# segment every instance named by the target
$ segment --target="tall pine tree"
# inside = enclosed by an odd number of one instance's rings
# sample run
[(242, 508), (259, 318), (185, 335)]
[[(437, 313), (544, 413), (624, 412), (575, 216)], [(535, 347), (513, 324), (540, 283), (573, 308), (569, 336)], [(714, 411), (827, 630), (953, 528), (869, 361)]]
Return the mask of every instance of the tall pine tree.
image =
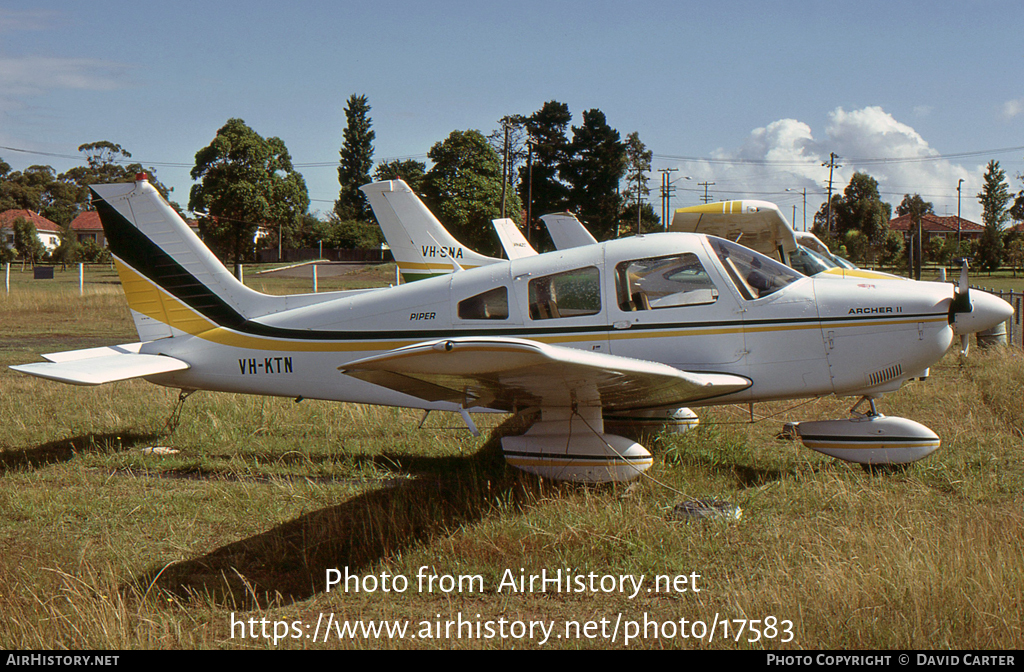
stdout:
[(607, 124), (604, 113), (597, 108), (583, 112), (583, 126), (572, 127), (573, 138), (568, 147), (568, 156), (559, 173), (568, 185), (569, 206), (579, 214), (580, 218), (598, 240), (606, 240), (615, 236), (621, 201), (619, 191), (619, 184), (626, 171), (626, 149), (618, 132)]
[(370, 173), (373, 163), (373, 141), (376, 135), (371, 128), (370, 109), (367, 96), (353, 94), (349, 99), (345, 111), (347, 123), (343, 136), (343, 144), (340, 150), (340, 164), (338, 168), (338, 178), (341, 191), (333, 209), (340, 220), (371, 221), (371, 211), (364, 194), (359, 188), (371, 181)]
[(983, 208), (982, 221), (985, 229), (979, 242), (978, 253), (982, 269), (990, 272), (999, 268), (1003, 255), (1003, 227), (1009, 217), (1009, 204), (1012, 197), (1005, 179), (1005, 171), (1002, 170), (998, 161), (990, 160), (986, 169), (982, 191), (976, 195)]

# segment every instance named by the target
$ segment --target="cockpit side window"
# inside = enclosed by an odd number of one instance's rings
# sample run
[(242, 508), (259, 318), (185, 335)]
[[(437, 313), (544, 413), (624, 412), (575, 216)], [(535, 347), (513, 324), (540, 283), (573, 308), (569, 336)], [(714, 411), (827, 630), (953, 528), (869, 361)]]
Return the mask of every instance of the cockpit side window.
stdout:
[(509, 318), (508, 291), (506, 287), (502, 286), (466, 299), (458, 303), (458, 315), (460, 319), (473, 320), (503, 320)]
[(730, 278), (745, 299), (750, 300), (766, 297), (804, 276), (798, 272), (750, 249), (723, 239), (708, 236), (708, 240), (725, 268)]
[(596, 314), (601, 311), (600, 274), (596, 267), (586, 267), (569, 271), (536, 278), (529, 281), (529, 310), (531, 319), (538, 320), (564, 318)]
[(617, 301), (620, 309), (624, 311), (647, 310), (714, 303), (718, 297), (718, 290), (695, 254), (685, 253), (677, 255), (632, 260), (619, 263), (616, 267), (616, 279)]

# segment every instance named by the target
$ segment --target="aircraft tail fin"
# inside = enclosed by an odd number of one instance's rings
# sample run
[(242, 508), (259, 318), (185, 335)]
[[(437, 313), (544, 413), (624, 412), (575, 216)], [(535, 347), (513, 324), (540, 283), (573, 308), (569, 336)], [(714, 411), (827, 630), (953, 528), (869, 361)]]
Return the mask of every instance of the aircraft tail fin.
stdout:
[(530, 244), (523, 235), (517, 224), (512, 219), (505, 218), (492, 220), (492, 224), (509, 260), (538, 255), (537, 251)]
[(461, 269), (490, 264), (502, 260), (476, 253), (463, 245), (449, 233), (403, 180), (391, 180), (364, 185), (361, 190), (365, 193), (405, 281), (410, 281), (448, 273)]
[(247, 288), (229, 272), (143, 175), (134, 183), (94, 185), (91, 189), (95, 196), (93, 200), (101, 220), (140, 338), (149, 341), (184, 333), (198, 334), (218, 326), (236, 326), (255, 316), (268, 312), (268, 304), (273, 298)]
[(544, 223), (555, 246), (559, 250), (589, 245), (598, 243), (595, 238), (575, 216), (567, 212), (544, 215), (540, 218)]

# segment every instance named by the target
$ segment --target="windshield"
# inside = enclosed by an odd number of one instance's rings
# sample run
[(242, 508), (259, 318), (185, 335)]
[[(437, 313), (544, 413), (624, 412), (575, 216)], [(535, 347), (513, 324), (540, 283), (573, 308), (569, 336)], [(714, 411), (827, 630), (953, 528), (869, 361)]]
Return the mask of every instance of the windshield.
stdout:
[(749, 300), (765, 297), (773, 293), (804, 276), (799, 272), (741, 245), (708, 235), (708, 240), (725, 268), (730, 278), (744, 297)]
[(796, 250), (789, 255), (790, 265), (796, 270), (807, 276), (811, 276), (838, 266), (835, 262), (805, 247), (798, 245)]
[(840, 257), (836, 255), (832, 255), (832, 258), (838, 266), (851, 270), (859, 268), (847, 259)]

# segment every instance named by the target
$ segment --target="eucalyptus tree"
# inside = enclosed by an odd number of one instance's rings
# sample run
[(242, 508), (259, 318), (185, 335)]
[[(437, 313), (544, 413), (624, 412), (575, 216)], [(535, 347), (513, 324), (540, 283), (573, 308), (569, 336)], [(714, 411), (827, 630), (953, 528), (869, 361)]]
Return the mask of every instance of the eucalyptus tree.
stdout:
[[(480, 253), (496, 256), (501, 252), (490, 221), (501, 216), (502, 192), (502, 159), (478, 130), (452, 131), (444, 141), (436, 143), (428, 153), (428, 158), (434, 163), (423, 179), (423, 191), (426, 203), (433, 213), (463, 244)], [(515, 220), (520, 219), (522, 204), (514, 191), (506, 194), (506, 215)]]
[(206, 243), (211, 244), (223, 255), (229, 252), (233, 258), (236, 276), (240, 274), (241, 261), (254, 249), (259, 232), (272, 241), (283, 234), (283, 229), (297, 227), (301, 216), (307, 211), (309, 204), (308, 192), (303, 177), (293, 169), (291, 158), (283, 141), (276, 137), (264, 139), (240, 119), (232, 118), (219, 130), (211, 143), (197, 152), (191, 178), (199, 182), (191, 188), (188, 208), (194, 212), (204, 211), (206, 215), (199, 222)]

